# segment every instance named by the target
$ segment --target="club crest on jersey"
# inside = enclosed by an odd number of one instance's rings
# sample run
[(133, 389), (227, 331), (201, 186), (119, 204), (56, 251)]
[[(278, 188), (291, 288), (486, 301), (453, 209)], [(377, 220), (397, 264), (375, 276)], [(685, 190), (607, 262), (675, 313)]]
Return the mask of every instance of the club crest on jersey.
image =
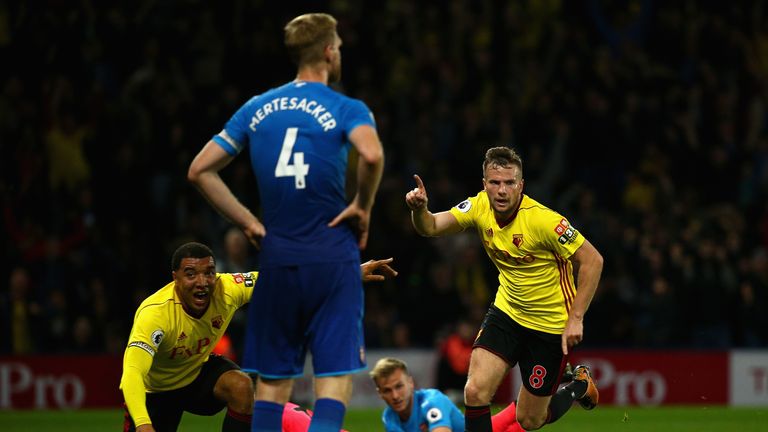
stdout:
[(216, 315), (218, 316), (213, 317), (211, 321), (213, 327), (217, 329), (221, 329), (224, 320), (223, 319), (221, 315)]
[(515, 246), (519, 248), (523, 242), (523, 234), (513, 234), (513, 239), (512, 241)]
[(492, 228), (488, 228), (485, 232), (488, 237), (493, 237), (494, 233)]
[(467, 213), (471, 208), (471, 201), (467, 199), (458, 204), (456, 207), (459, 211), (463, 213)]

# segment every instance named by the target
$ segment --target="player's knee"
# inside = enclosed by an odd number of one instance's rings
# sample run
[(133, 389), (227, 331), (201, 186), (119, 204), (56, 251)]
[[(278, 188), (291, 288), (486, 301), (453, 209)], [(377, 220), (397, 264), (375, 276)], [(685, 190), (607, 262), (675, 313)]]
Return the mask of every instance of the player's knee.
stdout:
[(234, 409), (240, 411), (249, 412), (252, 406), (254, 398), (254, 388), (253, 383), (250, 377), (243, 373), (239, 373), (230, 375), (227, 385), (228, 405)]
[(485, 405), (490, 403), (492, 393), (485, 389), (480, 388), (474, 381), (470, 380), (469, 379), (465, 385), (464, 392), (464, 396), (466, 404), (472, 406), (476, 406)]
[(517, 421), (522, 428), (527, 431), (531, 431), (540, 429), (545, 424), (546, 420), (546, 415), (542, 416), (538, 416), (517, 412)]

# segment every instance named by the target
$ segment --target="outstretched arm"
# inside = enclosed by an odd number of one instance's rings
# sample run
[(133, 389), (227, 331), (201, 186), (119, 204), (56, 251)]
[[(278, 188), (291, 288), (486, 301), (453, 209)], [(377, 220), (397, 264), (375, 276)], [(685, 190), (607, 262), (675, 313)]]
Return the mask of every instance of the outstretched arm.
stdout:
[(406, 203), (411, 210), (411, 218), (413, 226), (420, 235), (428, 237), (457, 233), (463, 230), (457, 220), (449, 211), (445, 211), (435, 214), (431, 213), (428, 209), (428, 198), (426, 189), (421, 179), (418, 175), (414, 175), (417, 187), (408, 192), (405, 197)]
[[(398, 272), (388, 265), (393, 261), (393, 257), (381, 260), (370, 260), (362, 264), (361, 265), (362, 276), (363, 282), (382, 281), (397, 276)], [(382, 274), (375, 274), (378, 270)]]
[(193, 183), (210, 204), (226, 219), (240, 228), (254, 246), (258, 248), (260, 241), (266, 233), (263, 225), (234, 195), (219, 175), (219, 171), (228, 165), (234, 158), (228, 154), (214, 141), (210, 140), (197, 155), (191, 164), (188, 171), (188, 180)]

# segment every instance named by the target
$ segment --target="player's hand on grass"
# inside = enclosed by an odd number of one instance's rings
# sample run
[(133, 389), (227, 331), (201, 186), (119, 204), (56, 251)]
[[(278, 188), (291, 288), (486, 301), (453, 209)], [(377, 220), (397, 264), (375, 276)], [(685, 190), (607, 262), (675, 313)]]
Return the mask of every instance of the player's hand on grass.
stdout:
[(422, 181), (418, 175), (414, 173), (414, 178), (416, 182), (417, 187), (413, 189), (407, 193), (405, 199), (408, 206), (411, 210), (417, 210), (422, 208), (426, 208), (428, 201), (427, 193), (424, 185)]
[[(393, 258), (389, 258), (380, 260), (370, 260), (362, 264), (361, 265), (362, 276), (363, 282), (382, 281), (397, 276), (398, 272), (388, 265), (393, 262)], [(382, 273), (377, 275), (376, 272)]]
[(136, 428), (136, 432), (155, 432), (155, 430), (152, 425), (153, 424), (145, 424), (141, 425)]

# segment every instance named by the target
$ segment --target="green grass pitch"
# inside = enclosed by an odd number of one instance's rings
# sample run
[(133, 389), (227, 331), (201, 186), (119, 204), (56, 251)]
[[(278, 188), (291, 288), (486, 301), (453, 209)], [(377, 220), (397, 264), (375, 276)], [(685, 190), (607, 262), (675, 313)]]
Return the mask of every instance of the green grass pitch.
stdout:
[[(755, 408), (705, 407), (668, 407), (650, 408), (601, 406), (592, 411), (585, 411), (575, 405), (564, 417), (554, 424), (546, 426), (540, 430), (551, 432), (652, 432), (663, 431), (686, 432), (763, 432), (768, 431), (768, 407)], [(79, 411), (0, 411), (0, 428), (3, 432), (58, 431), (96, 432), (121, 430), (122, 420), (122, 410), (83, 410)], [(352, 409), (347, 413), (345, 428), (351, 432), (382, 431), (379, 409)], [(203, 417), (185, 414), (179, 432), (201, 432), (220, 431), (223, 412), (213, 417)]]

